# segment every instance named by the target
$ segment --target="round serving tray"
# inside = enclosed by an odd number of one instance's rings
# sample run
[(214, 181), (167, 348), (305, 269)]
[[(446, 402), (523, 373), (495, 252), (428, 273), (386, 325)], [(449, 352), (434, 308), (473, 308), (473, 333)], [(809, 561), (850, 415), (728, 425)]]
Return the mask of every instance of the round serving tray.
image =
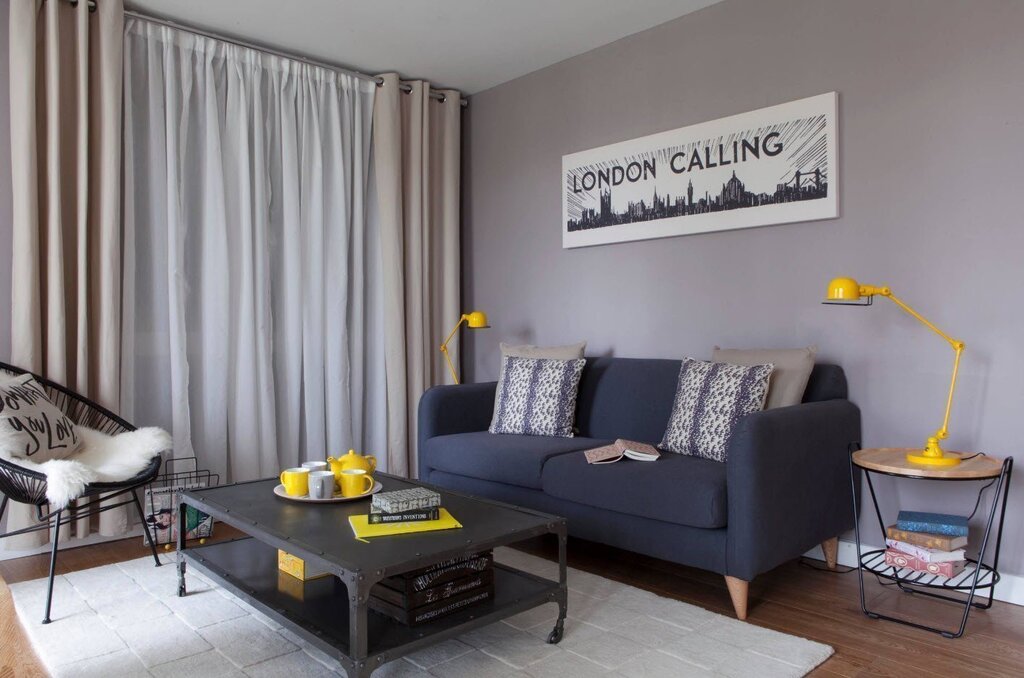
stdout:
[(307, 495), (297, 496), (289, 496), (286, 492), (282, 484), (278, 484), (274, 489), (274, 494), (285, 499), (298, 502), (319, 504), (324, 503), (336, 503), (352, 501), (362, 499), (370, 496), (382, 490), (383, 486), (379, 481), (375, 481), (373, 488), (365, 494), (349, 497), (345, 497), (336, 493), (332, 498), (318, 499), (311, 498)]

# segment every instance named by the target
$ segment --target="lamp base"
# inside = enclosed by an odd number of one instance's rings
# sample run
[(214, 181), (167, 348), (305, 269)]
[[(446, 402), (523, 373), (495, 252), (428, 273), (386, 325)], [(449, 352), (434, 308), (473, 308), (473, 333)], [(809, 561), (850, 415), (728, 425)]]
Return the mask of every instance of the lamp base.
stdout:
[(954, 452), (942, 452), (941, 456), (936, 456), (925, 454), (925, 450), (918, 449), (906, 454), (907, 461), (911, 463), (927, 466), (954, 466), (961, 463), (961, 455)]

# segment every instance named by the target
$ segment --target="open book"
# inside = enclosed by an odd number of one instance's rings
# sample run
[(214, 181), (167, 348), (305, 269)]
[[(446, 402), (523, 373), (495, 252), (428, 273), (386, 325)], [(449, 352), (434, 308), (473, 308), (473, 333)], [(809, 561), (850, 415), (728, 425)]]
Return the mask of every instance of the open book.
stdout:
[(625, 458), (641, 461), (655, 461), (660, 458), (660, 454), (656, 448), (649, 444), (621, 439), (617, 439), (614, 443), (604, 446), (584, 451), (588, 464), (602, 464), (613, 463)]

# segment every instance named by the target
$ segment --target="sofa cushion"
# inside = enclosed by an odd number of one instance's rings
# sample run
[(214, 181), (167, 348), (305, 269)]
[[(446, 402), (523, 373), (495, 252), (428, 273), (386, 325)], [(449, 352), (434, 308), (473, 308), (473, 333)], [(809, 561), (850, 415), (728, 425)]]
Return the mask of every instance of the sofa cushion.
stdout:
[(673, 409), (665, 434), (659, 447), (677, 453), (707, 458), (722, 462), (727, 460), (729, 439), (742, 416), (763, 409), (773, 365), (742, 366), (723, 363), (701, 361), (688, 358), (682, 361)]
[(587, 341), (559, 346), (544, 347), (533, 345), (514, 345), (503, 342), (499, 344), (502, 357), (509, 356), (523, 358), (540, 358), (566, 360), (570, 360), (584, 358)]
[(713, 361), (748, 366), (770, 364), (774, 366), (771, 376), (764, 409), (793, 406), (801, 403), (812, 371), (817, 350), (816, 346), (794, 349), (725, 349), (715, 346), (712, 357)]
[(541, 488), (541, 470), (547, 460), (569, 452), (583, 450), (607, 444), (612, 441), (578, 437), (568, 438), (505, 434), (497, 435), (484, 431), (440, 436), (428, 439), (421, 446), (419, 452), (422, 461), (428, 468), (474, 478), (539, 489)]
[(489, 429), (491, 433), (545, 436), (573, 437), (578, 386), (585, 359), (567, 360), (505, 356), (496, 392), (493, 418)]
[(623, 513), (692, 527), (719, 528), (727, 525), (726, 464), (702, 458), (671, 454), (664, 455), (656, 462), (642, 462), (625, 459), (613, 464), (587, 464), (583, 452), (551, 457), (544, 466), (542, 488), (547, 494), (570, 501)]
[(679, 360), (614, 358), (592, 358), (587, 360), (580, 383), (576, 420), (580, 435), (598, 438), (622, 438), (655, 444), (661, 440), (671, 411), (681, 364)]

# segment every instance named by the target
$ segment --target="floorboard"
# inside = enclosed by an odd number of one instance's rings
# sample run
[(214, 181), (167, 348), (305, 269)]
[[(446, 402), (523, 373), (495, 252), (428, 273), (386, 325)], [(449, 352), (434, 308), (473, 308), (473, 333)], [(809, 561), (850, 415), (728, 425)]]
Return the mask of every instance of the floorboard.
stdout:
[[(1024, 608), (996, 601), (991, 611), (973, 611), (965, 637), (954, 640), (889, 622), (869, 619), (860, 612), (856, 574), (822, 570), (821, 563), (792, 561), (758, 578), (751, 585), (749, 623), (833, 645), (837, 653), (811, 674), (815, 678), (859, 678), (869, 676), (904, 676), (911, 673), (946, 676), (1020, 676), (1024, 658)], [(718, 575), (571, 538), (569, 548), (569, 565), (729, 616), (732, 610), (724, 580)], [(7, 584), (47, 576), (48, 555), (42, 555), (0, 562), (0, 678), (46, 676), (16, 618)], [(954, 624), (959, 619), (956, 606), (898, 592), (867, 579), (866, 594), (871, 605), (884, 612), (910, 616), (928, 624)], [(60, 553), (59, 574), (147, 556), (139, 537), (67, 550)], [(558, 547), (551, 540), (536, 540), (522, 545), (523, 550), (555, 560)], [(217, 525), (217, 540), (235, 538), (239, 533), (226, 525)]]

